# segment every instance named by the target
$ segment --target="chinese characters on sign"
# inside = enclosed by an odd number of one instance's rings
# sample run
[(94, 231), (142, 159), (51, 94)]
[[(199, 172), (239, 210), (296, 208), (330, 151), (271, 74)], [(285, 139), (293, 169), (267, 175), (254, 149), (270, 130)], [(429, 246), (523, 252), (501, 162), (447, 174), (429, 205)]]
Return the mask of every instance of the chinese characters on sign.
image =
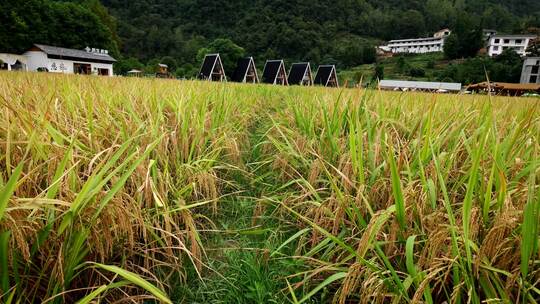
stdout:
[(63, 72), (67, 71), (67, 68), (63, 62), (62, 62), (59, 64), (56, 63), (58, 62), (52, 62), (50, 71), (59, 71)]

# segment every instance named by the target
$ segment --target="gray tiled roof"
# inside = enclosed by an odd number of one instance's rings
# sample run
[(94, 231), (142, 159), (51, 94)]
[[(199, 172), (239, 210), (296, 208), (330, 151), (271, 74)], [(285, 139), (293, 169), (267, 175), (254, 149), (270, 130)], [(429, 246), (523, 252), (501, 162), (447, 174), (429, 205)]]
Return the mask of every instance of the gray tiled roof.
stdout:
[(71, 57), (85, 59), (98, 60), (112, 62), (116, 61), (114, 58), (107, 54), (103, 54), (88, 52), (84, 50), (71, 49), (59, 47), (45, 45), (39, 44), (35, 44), (36, 47), (40, 49), (44, 52), (49, 55), (53, 55), (65, 57)]

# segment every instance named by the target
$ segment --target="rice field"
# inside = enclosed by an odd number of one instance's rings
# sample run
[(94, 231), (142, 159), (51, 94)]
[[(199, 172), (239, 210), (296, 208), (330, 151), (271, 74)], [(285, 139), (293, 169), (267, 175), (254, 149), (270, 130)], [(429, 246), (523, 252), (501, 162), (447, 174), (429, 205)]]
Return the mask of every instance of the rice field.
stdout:
[(383, 92), (373, 90), (282, 87), (149, 79), (91, 77), (10, 72), (0, 74), (0, 303), (475, 303), (540, 303), (540, 252), (539, 248), (540, 194), (540, 99)]

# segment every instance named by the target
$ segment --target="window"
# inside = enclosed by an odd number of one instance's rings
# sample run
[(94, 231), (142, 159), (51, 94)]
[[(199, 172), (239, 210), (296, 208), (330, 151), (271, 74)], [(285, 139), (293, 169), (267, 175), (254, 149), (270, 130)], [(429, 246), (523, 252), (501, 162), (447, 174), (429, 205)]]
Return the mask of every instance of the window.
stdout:
[(493, 49), (494, 51), (498, 51), (499, 50), (499, 46), (494, 46)]
[(532, 67), (531, 73), (534, 74), (538, 74), (540, 66), (538, 65), (536, 65)]
[(523, 42), (522, 39), (516, 39), (515, 42), (517, 44), (521, 44)]
[(538, 76), (536, 75), (532, 75), (531, 74), (529, 83), (537, 83)]
[(81, 74), (90, 75), (91, 73), (91, 66), (90, 64), (78, 63), (74, 63), (74, 67), (73, 69), (75, 74)]
[(109, 76), (109, 69), (105, 68), (98, 68), (98, 75), (103, 76)]
[(509, 44), (510, 43), (510, 39), (504, 39), (504, 44)]
[(500, 39), (495, 39), (494, 42), (495, 43), (497, 44), (500, 43)]

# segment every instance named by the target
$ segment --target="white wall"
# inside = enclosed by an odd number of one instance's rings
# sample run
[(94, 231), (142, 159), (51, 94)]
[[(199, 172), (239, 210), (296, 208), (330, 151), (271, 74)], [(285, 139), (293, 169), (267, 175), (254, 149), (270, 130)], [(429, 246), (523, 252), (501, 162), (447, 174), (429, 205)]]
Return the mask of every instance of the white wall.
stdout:
[(43, 52), (39, 51), (29, 51), (23, 54), (23, 55), (27, 57), (28, 58), (27, 63), (29, 72), (30, 71), (35, 71), (40, 67), (47, 67), (48, 61), (47, 55)]
[[(529, 36), (491, 36), (489, 40), (488, 49), (488, 55), (491, 57), (499, 55), (506, 49), (511, 48), (515, 50), (519, 55), (524, 56), (526, 55), (526, 50), (528, 46), (530, 41), (532, 38)], [(522, 42), (518, 42), (519, 39)], [(507, 42), (504, 41), (507, 40)]]
[(91, 64), (92, 74), (97, 74), (97, 68), (109, 69), (109, 76), (113, 75), (113, 64), (100, 63), (88, 62), (82, 60), (80, 61), (76, 61), (60, 59), (54, 59), (48, 58), (44, 52), (38, 51), (27, 51), (24, 55), (28, 57), (28, 71), (37, 71), (38, 68), (43, 67), (47, 68), (49, 72), (56, 73), (63, 73), (74, 74), (74, 63)]
[[(521, 78), (520, 82), (524, 84), (531, 83), (536, 83), (540, 84), (540, 57), (531, 57), (525, 59), (522, 70)], [(531, 76), (533, 76), (533, 78), (537, 78), (535, 82), (531, 82)], [(534, 67), (536, 66), (534, 73), (533, 72), (533, 67)]]
[(443, 52), (444, 43), (444, 39), (441, 39), (425, 41), (426, 40), (420, 41), (413, 41), (409, 40), (405, 41), (394, 41), (387, 45), (393, 53), (422, 53), (439, 52)]

